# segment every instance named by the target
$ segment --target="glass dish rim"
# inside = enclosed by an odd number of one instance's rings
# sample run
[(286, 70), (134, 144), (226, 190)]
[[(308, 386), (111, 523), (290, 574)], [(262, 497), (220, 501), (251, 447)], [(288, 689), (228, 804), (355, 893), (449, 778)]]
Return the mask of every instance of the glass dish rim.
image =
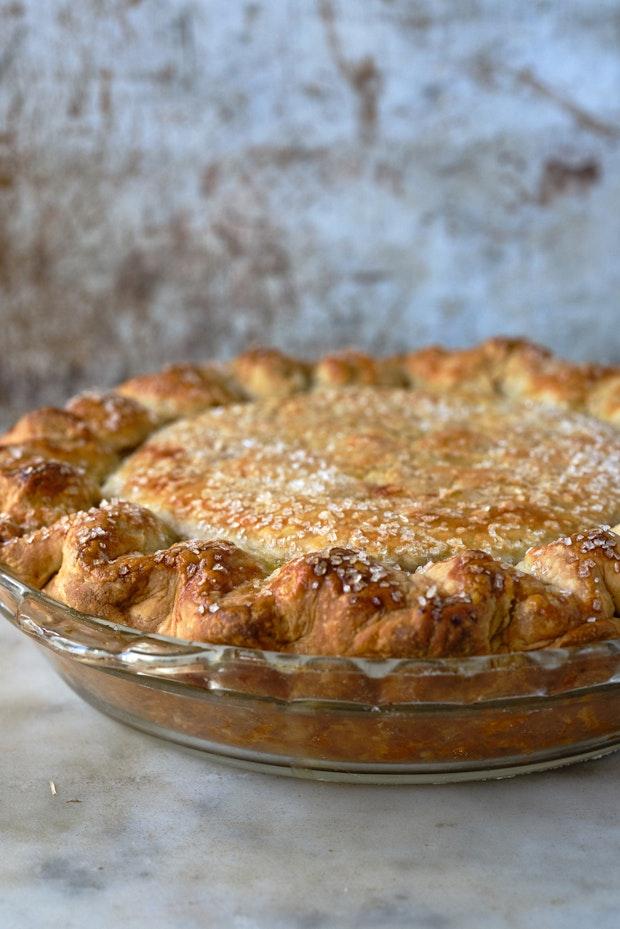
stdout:
[[(29, 619), (30, 628), (0, 602), (0, 610), (14, 625), (35, 638), (48, 638), (47, 633), (76, 648), (74, 658), (92, 663), (104, 663), (107, 656), (129, 673), (156, 675), (158, 667), (167, 678), (175, 670), (186, 671), (189, 661), (194, 671), (201, 661), (211, 668), (216, 664), (236, 660), (256, 665), (262, 663), (267, 667), (283, 672), (293, 673), (302, 669), (336, 672), (353, 671), (374, 679), (400, 672), (407, 672), (419, 676), (449, 676), (472, 677), (482, 673), (508, 671), (518, 668), (539, 668), (541, 672), (554, 670), (584, 658), (608, 658), (620, 656), (620, 637), (579, 645), (482, 655), (429, 658), (371, 658), (331, 655), (303, 654), (187, 640), (147, 632), (117, 622), (81, 612), (28, 585), (4, 568), (0, 566), (0, 588), (17, 599), (17, 605), (25, 600), (62, 614), (65, 619), (100, 634), (116, 634), (126, 644), (117, 651), (98, 645), (94, 647), (76, 637), (71, 640), (52, 629), (35, 628)], [(69, 652), (69, 647), (58, 650)]]

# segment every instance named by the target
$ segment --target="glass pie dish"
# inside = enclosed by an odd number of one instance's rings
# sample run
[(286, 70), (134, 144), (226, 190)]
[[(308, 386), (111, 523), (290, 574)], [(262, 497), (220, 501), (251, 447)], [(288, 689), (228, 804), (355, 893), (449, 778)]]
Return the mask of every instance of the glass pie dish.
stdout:
[(542, 770), (601, 756), (620, 748), (620, 638), (585, 646), (476, 657), (423, 660), (400, 659), (380, 660), (316, 657), (187, 642), (153, 635), (80, 613), (45, 596), (5, 572), (0, 572), (0, 612), (44, 649), (53, 666), (73, 690), (98, 709), (134, 727), (207, 753), (210, 757), (247, 768), (307, 778), (376, 783), (435, 783), (503, 777)]

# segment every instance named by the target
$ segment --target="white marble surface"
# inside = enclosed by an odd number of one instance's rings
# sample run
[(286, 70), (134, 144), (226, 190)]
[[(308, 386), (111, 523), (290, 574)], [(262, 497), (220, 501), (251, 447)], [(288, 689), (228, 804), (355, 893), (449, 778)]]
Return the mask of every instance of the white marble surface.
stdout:
[(0, 926), (4, 929), (130, 929), (134, 927), (200, 929), (325, 929), (331, 927), (410, 929), (615, 929), (620, 923), (618, 792), (620, 777), (620, 755), (553, 773), (506, 781), (439, 787), (374, 788), (310, 783), (246, 773), (214, 765), (199, 756), (131, 730), (96, 713), (65, 687), (32, 644), (4, 623), (0, 627), (0, 704), (2, 743), (0, 755)]

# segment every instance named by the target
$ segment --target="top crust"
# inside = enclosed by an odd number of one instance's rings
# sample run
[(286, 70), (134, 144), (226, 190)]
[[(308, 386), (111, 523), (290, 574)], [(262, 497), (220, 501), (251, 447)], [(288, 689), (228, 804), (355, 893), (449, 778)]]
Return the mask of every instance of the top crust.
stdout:
[[(248, 351), (228, 365), (178, 365), (128, 381), (115, 391), (82, 393), (61, 410), (49, 407), (27, 415), (0, 439), (0, 561), (28, 584), (79, 610), (176, 638), (311, 654), (406, 658), (490, 654), (592, 642), (620, 635), (620, 532), (599, 524), (620, 521), (620, 436), (594, 419), (620, 423), (620, 375), (616, 369), (565, 363), (544, 349), (519, 340), (496, 339), (459, 352), (435, 347), (386, 360), (351, 350), (330, 355), (313, 365), (265, 348)], [(103, 489), (122, 498), (97, 504)], [(158, 427), (172, 419), (180, 422), (154, 435)], [(118, 456), (139, 449), (118, 468)]]
[(450, 403), (433, 394), (367, 386), (354, 388), (333, 388), (207, 412), (169, 426), (150, 439), (115, 472), (104, 486), (104, 494), (132, 500), (153, 510), (183, 537), (225, 538), (275, 565), (302, 553), (336, 547), (361, 550), (378, 559), (410, 569), (468, 548), (485, 549), (512, 561), (520, 560), (528, 546), (543, 543), (603, 520), (614, 523), (620, 520), (620, 436), (610, 428), (577, 415), (491, 398), (454, 397)]

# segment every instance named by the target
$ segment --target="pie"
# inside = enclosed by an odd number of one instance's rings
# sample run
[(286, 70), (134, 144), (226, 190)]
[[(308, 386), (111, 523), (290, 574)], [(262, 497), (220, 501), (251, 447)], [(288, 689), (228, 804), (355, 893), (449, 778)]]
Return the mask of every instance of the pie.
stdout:
[(431, 348), (382, 360), (351, 350), (308, 363), (269, 349), (250, 350), (227, 364), (179, 365), (129, 380), (113, 391), (81, 393), (61, 409), (45, 408), (26, 415), (0, 439), (0, 563), (27, 584), (76, 609), (151, 633), (196, 641), (305, 654), (384, 658), (419, 658), (492, 654), (588, 643), (620, 636), (620, 369), (567, 363), (544, 349), (520, 340), (494, 339), (465, 351)]

